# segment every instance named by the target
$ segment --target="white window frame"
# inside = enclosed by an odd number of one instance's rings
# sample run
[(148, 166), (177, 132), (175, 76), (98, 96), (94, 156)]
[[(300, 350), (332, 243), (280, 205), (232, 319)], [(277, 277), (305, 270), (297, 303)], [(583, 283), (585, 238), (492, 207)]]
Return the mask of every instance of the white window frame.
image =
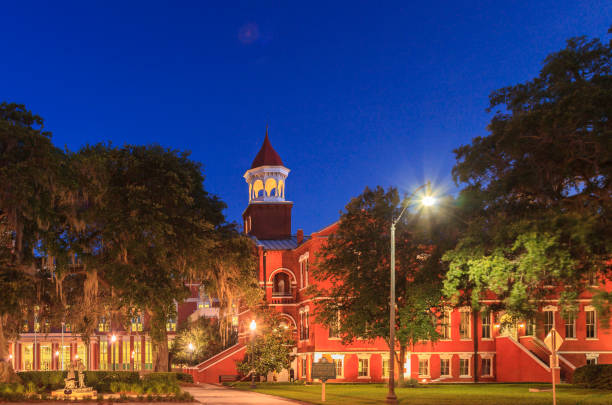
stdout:
[[(482, 354), (480, 355), (481, 359), (481, 362), (480, 367), (481, 377), (494, 377), (494, 369), (493, 371), (494, 361), (493, 362), (494, 355), (492, 354)], [(489, 374), (482, 374), (482, 364), (483, 360), (489, 360), (490, 364), (489, 365)]]
[[(585, 315), (585, 336), (586, 340), (598, 340), (597, 313), (594, 307), (590, 305), (584, 307)], [(588, 316), (587, 313), (592, 311), (593, 315), (593, 324), (592, 322), (593, 330), (593, 336), (591, 337), (588, 336), (588, 332), (589, 326), (588, 320)]]
[[(384, 379), (388, 379), (390, 375), (390, 364), (389, 355), (381, 355), (381, 377)], [(385, 362), (387, 362), (389, 370), (389, 371), (386, 376), (385, 374)]]
[[(460, 340), (462, 340), (467, 341), (472, 339), (471, 332), (472, 334), (472, 319), (471, 312), (472, 312), (470, 307), (463, 307), (459, 309), (460, 315), (459, 330), (459, 334)], [(461, 336), (461, 330), (463, 318), (464, 314), (466, 314), (468, 322), (467, 333), (467, 337)]]
[[(546, 309), (542, 312), (544, 312), (544, 335), (546, 336), (555, 326), (555, 310)], [(551, 323), (548, 323), (548, 316), (549, 312), (551, 315), (551, 319), (552, 319)]]
[[(346, 356), (342, 355), (332, 354), (331, 356), (335, 366), (336, 370), (336, 379), (340, 379), (344, 378), (344, 370), (345, 364), (344, 357)], [(338, 373), (338, 361), (340, 361), (341, 362), (340, 373)]]
[(300, 271), (300, 275), (301, 289), (307, 288), (309, 284), (308, 280), (309, 252), (307, 252), (302, 255), (299, 258)]
[[(459, 378), (469, 378), (473, 377), (471, 376), (472, 366), (471, 367), (472, 356), (470, 355), (460, 355), (459, 364)], [(468, 374), (461, 374), (461, 361), (466, 359), (467, 363), (467, 370)]]
[[(484, 341), (492, 340), (492, 318), (493, 314), (492, 311), (491, 311), (487, 309), (486, 311), (481, 311), (481, 340), (486, 340)], [(488, 326), (488, 337), (484, 337), (484, 331), (485, 326)], [(489, 321), (486, 325), (484, 322), (485, 319)]]
[[(564, 324), (565, 340), (575, 340), (577, 339), (576, 330), (576, 322), (577, 314), (572, 312), (572, 313), (567, 314), (572, 317), (569, 319), (564, 319)], [(568, 336), (568, 327), (571, 327), (572, 336)], [(568, 323), (569, 320), (571, 320), (571, 323)]]
[(444, 309), (442, 315), (441, 336), (440, 340), (444, 341), (448, 341), (452, 340), (452, 309)]
[(301, 362), (300, 379), (307, 379), (308, 377), (307, 372), (308, 374), (308, 365), (307, 356), (301, 356)]
[[(361, 354), (359, 355), (358, 356), (358, 369), (357, 378), (360, 379), (370, 379), (371, 377), (371, 355), (369, 354)], [(359, 369), (360, 363), (361, 365), (361, 360), (363, 360), (367, 361), (367, 375), (358, 375), (360, 374)]]
[[(431, 356), (429, 355), (418, 355), (418, 377), (421, 378), (431, 378)], [(422, 375), (421, 370), (421, 362), (426, 360), (427, 364), (427, 373)]]
[(588, 353), (585, 355), (586, 359), (586, 363), (588, 366), (589, 362), (589, 361), (593, 361), (593, 363), (591, 363), (595, 365), (598, 364), (598, 360), (599, 354), (597, 353)]
[(328, 334), (328, 339), (331, 340), (340, 340), (340, 314), (339, 309), (336, 313), (336, 336), (330, 336), (332, 329), (333, 328), (329, 327)]
[(442, 374), (442, 368), (440, 363), (440, 377), (451, 377), (452, 375), (452, 355), (440, 355), (440, 362), (442, 362), (442, 360), (448, 361), (448, 374)]

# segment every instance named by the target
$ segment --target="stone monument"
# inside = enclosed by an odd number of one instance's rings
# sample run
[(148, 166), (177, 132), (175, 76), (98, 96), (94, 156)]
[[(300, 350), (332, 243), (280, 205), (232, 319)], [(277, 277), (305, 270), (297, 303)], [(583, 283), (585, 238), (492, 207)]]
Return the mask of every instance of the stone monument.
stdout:
[[(63, 389), (55, 390), (52, 393), (52, 397), (67, 399), (78, 399), (93, 398), (97, 397), (97, 391), (93, 390), (93, 388), (85, 386), (85, 366), (80, 359), (73, 363), (69, 363), (67, 377), (64, 379), (65, 385)], [(75, 375), (75, 368), (78, 374), (78, 381)]]

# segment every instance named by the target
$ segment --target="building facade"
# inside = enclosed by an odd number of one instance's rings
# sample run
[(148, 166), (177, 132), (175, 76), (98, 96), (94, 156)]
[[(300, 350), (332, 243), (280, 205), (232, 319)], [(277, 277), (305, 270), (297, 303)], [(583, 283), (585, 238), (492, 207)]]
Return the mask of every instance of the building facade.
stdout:
[[(294, 331), (296, 360), (292, 363), (293, 375), (299, 379), (310, 380), (310, 371), (313, 363), (324, 357), (336, 364), (337, 379), (329, 382), (384, 382), (389, 376), (388, 346), (382, 339), (371, 341), (359, 339), (344, 345), (334, 330), (315, 322), (317, 303), (321, 297), (312, 297), (306, 294), (306, 288), (313, 284), (323, 285), (329, 281), (313, 279), (310, 269), (312, 260), (338, 225), (333, 224), (306, 237), (300, 229), (293, 235), (291, 231), (291, 210), (293, 204), (285, 199), (286, 184), (290, 170), (283, 165), (282, 160), (272, 146), (267, 133), (262, 146), (244, 177), (248, 185), (249, 203), (243, 214), (244, 232), (251, 237), (257, 248), (259, 264), (258, 269), (259, 284), (264, 291), (266, 304), (278, 311)], [(542, 304), (540, 313), (535, 319), (513, 322), (508, 327), (503, 314), (491, 311), (475, 312), (468, 307), (446, 309), (442, 315), (441, 339), (436, 342), (422, 342), (408, 349), (404, 364), (397, 365), (396, 374), (402, 372), (405, 377), (427, 382), (549, 382), (551, 378), (549, 359), (550, 352), (544, 343), (545, 336), (554, 326), (564, 340), (559, 350), (559, 368), (553, 367), (559, 379), (569, 381), (576, 367), (593, 363), (612, 363), (612, 340), (609, 324), (599, 318), (591, 302), (591, 293), (583, 293), (579, 299), (579, 309), (571, 319), (564, 319), (560, 313), (557, 300), (553, 299)], [(219, 375), (237, 374), (234, 363), (242, 359), (249, 336), (248, 326), (254, 315), (246, 310), (240, 315), (239, 344), (192, 369), (194, 376), (198, 381), (217, 382)], [(482, 302), (483, 308), (496, 303), (493, 298)], [(610, 284), (598, 287), (610, 290)], [(288, 374), (282, 374), (279, 379), (288, 378)]]

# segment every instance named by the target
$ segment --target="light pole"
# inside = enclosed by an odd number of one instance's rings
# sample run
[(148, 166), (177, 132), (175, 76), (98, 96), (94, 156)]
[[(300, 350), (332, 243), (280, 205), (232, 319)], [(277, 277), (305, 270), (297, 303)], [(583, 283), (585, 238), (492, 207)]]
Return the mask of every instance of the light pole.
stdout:
[(115, 354), (114, 345), (117, 339), (116, 335), (114, 333), (111, 337), (111, 342), (112, 360), (112, 371), (115, 371)]
[[(250, 324), (249, 327), (251, 331), (251, 345), (253, 351), (254, 345), (254, 338), (256, 330), (257, 324), (256, 326), (256, 321), (253, 319)], [(253, 367), (251, 374), (251, 383), (250, 388), (252, 389), (256, 388), (255, 379), (255, 370)], [(255, 353), (251, 352), (251, 363), (253, 366), (254, 362), (254, 354)]]
[(435, 198), (430, 193), (430, 183), (428, 182), (414, 190), (412, 194), (402, 201), (403, 208), (398, 217), (392, 220), (390, 230), (390, 308), (389, 357), (389, 389), (386, 399), (388, 404), (397, 404), (397, 398), (394, 387), (395, 333), (395, 282), (395, 232), (397, 224), (409, 206), (412, 199), (417, 192), (425, 188), (425, 196), (422, 197), (421, 204), (426, 207), (435, 204)]

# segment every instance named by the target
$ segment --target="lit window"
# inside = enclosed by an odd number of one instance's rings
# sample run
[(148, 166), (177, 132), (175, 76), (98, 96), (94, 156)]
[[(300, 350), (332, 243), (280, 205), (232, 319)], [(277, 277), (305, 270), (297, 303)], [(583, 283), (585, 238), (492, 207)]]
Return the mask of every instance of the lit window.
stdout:
[(544, 333), (546, 337), (553, 327), (554, 323), (554, 312), (552, 311), (544, 311)]
[(491, 314), (488, 310), (481, 312), (482, 316), (481, 315), (482, 323), (482, 338), (485, 339), (490, 339), (491, 337)]
[(565, 337), (568, 338), (576, 338), (576, 317), (574, 313), (568, 313), (566, 318), (565, 321)]
[(422, 377), (428, 377), (429, 375), (429, 359), (419, 359), (419, 376)]
[(460, 358), (459, 365), (459, 371), (460, 377), (465, 377), (470, 376), (470, 359), (468, 358)]
[(471, 322), (470, 317), (470, 312), (468, 311), (461, 311), (460, 314), (461, 315), (460, 322), (460, 338), (463, 339), (469, 339), (471, 336), (470, 326)]
[(359, 359), (358, 368), (358, 376), (361, 377), (365, 377), (369, 376), (369, 359), (367, 358), (361, 358)]
[(594, 310), (587, 310), (586, 312), (585, 310), (586, 318), (586, 338), (596, 338), (596, 315)]
[(139, 332), (143, 331), (143, 326), (141, 313), (131, 318), (131, 331), (134, 332)]
[(384, 378), (388, 378), (390, 375), (390, 362), (389, 358), (383, 358), (382, 361), (382, 377)]
[(446, 358), (441, 358), (440, 361), (440, 375), (443, 376), (450, 376), (450, 359)]
[(101, 332), (108, 332), (109, 330), (109, 324), (106, 319), (106, 317), (102, 316), (104, 317), (100, 317), (98, 324), (98, 331)]
[(167, 331), (172, 332), (176, 332), (176, 319), (173, 318), (169, 318), (166, 327)]
[(492, 359), (490, 358), (482, 358), (481, 361), (481, 376), (491, 376), (492, 364)]
[(337, 358), (339, 359), (333, 359), (336, 369), (336, 377), (339, 378), (343, 377), (343, 359), (341, 358)]
[(141, 353), (141, 343), (140, 339), (135, 339), (133, 343), (133, 367), (134, 371), (137, 371), (141, 369), (142, 356)]

